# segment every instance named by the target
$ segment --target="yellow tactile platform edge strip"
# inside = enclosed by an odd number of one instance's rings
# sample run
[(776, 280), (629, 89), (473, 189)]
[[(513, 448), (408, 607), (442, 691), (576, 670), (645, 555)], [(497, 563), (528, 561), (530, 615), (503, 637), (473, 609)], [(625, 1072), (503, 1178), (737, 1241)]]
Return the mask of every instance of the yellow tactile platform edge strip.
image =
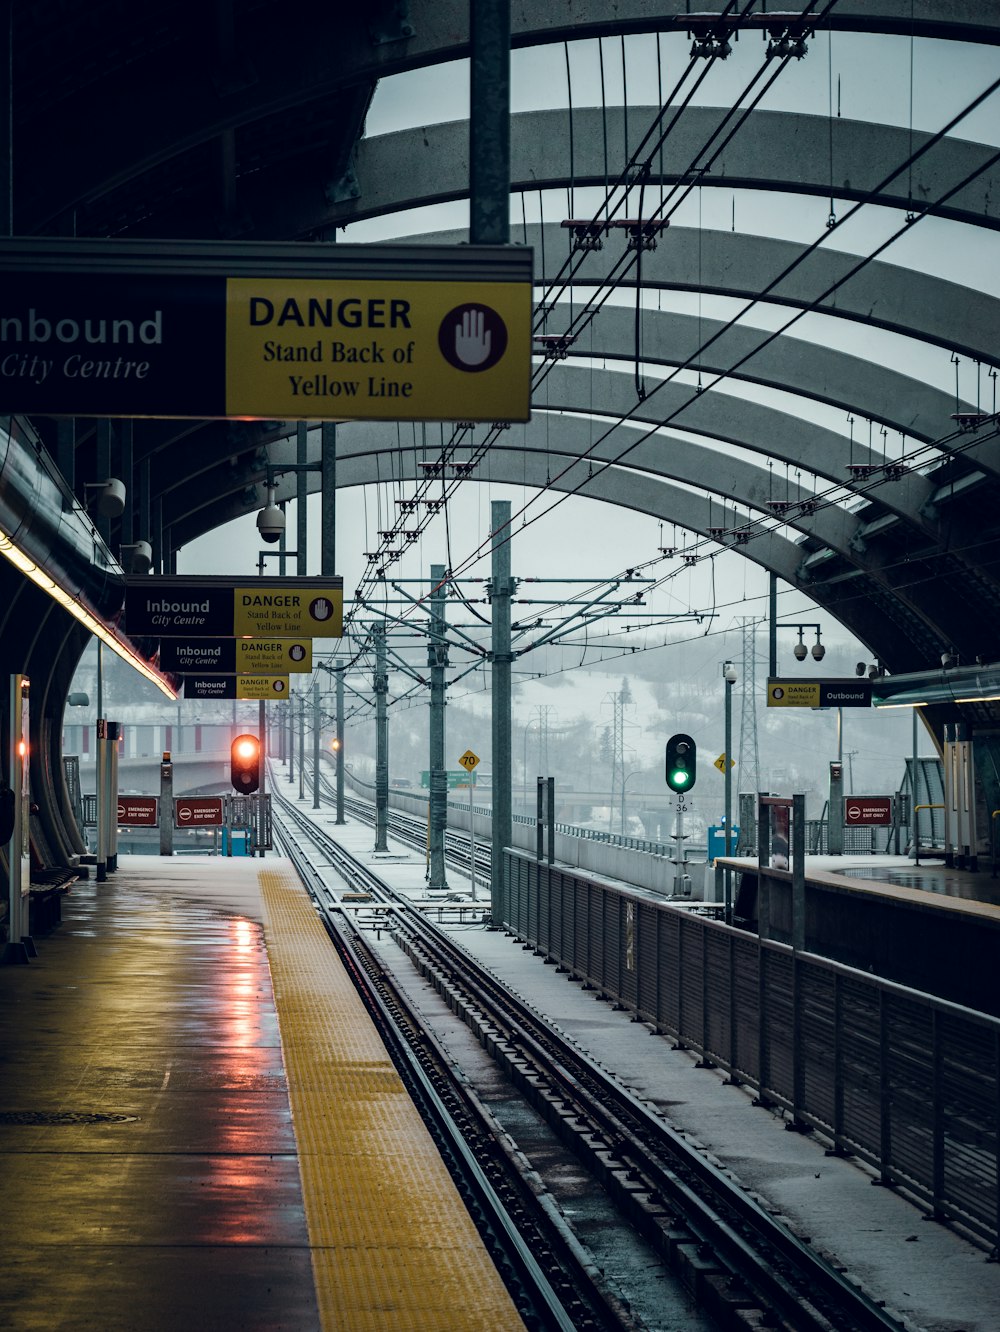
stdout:
[(453, 1332), (523, 1329), (523, 1325), (432, 1142), (300, 883), (290, 870), (259, 870), (265, 932), (296, 1137), (319, 1308), (324, 1332)]

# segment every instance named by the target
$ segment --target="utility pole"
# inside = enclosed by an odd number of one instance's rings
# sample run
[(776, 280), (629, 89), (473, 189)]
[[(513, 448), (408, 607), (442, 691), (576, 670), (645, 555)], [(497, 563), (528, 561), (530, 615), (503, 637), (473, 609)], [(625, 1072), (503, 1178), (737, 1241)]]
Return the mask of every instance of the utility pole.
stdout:
[(373, 628), (376, 659), (373, 687), (375, 695), (376, 723), (375, 834), (374, 852), (387, 852), (388, 798), (388, 738), (387, 707), (388, 677), (386, 659), (385, 626), (378, 625)]
[(511, 670), (513, 655), (511, 649), (511, 602), (512, 592), (510, 544), (510, 526), (511, 506), (509, 501), (493, 501), (491, 505), (491, 524), (493, 538), (490, 597), (492, 610), (492, 829), (491, 910), (494, 920), (504, 920), (507, 915), (507, 890), (504, 851), (510, 845), (512, 836), (512, 771)]
[(445, 891), (448, 887), (445, 867), (444, 840), (447, 823), (447, 774), (445, 764), (445, 670), (449, 662), (445, 628), (445, 569), (443, 565), (431, 565), (430, 619), (428, 626), (428, 664), (430, 672), (429, 763), (430, 770), (428, 891)]

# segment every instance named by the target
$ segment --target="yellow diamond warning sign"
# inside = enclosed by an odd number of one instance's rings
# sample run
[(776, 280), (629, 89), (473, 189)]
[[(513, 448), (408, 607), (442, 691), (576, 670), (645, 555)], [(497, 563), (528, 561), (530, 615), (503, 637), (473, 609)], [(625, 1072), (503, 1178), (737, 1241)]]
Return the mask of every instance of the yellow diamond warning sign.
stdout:
[(458, 761), (468, 772), (472, 772), (480, 762), (479, 757), (470, 749), (461, 756)]

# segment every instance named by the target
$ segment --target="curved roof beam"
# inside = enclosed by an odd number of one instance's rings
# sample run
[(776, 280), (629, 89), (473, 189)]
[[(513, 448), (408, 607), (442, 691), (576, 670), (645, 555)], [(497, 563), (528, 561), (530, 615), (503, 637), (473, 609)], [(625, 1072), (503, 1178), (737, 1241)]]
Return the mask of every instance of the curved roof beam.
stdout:
[[(261, 120), (391, 74), (469, 56), (469, 0), (411, 0), (406, 17), (393, 5), (310, 7), (308, 28), (289, 19), (286, 6), (258, 7), (246, 18), (237, 12), (236, 45), (246, 55), (235, 70), (202, 59), (201, 77), (193, 77), (189, 62), (163, 61), (137, 43), (134, 58), (103, 83), (88, 83), (75, 99), (52, 99), (47, 119), (32, 119), (34, 143), (45, 142), (46, 179), (59, 190), (22, 199), (19, 205), (35, 232), (57, 217), (183, 153)], [(619, 0), (611, 10), (605, 0), (537, 0), (512, 12), (512, 46), (521, 47), (625, 33), (686, 31), (688, 0)], [(881, 32), (991, 44), (1000, 44), (1000, 15), (993, 0), (925, 0), (915, 12), (912, 0), (840, 0), (824, 25), (839, 31)], [(199, 22), (191, 31), (192, 51), (204, 52), (204, 25)], [(253, 56), (269, 71), (282, 70), (282, 77), (260, 77)]]
[[(790, 414), (728, 394), (707, 390), (699, 394), (690, 385), (646, 380), (648, 397), (638, 404), (630, 377), (616, 372), (575, 370), (555, 365), (532, 403), (535, 411), (593, 412), (616, 418), (628, 413), (629, 423), (655, 425), (683, 407), (667, 427), (704, 436), (758, 453), (807, 471), (849, 489), (853, 487), (849, 465), (881, 466), (887, 461), (884, 455), (848, 438)], [(926, 532), (933, 528), (920, 510), (931, 498), (933, 487), (924, 476), (909, 471), (897, 481), (877, 489), (876, 501)], [(660, 436), (659, 453), (669, 447), (668, 461), (657, 470), (670, 471), (677, 440)], [(621, 460), (624, 466), (642, 466), (635, 451)], [(593, 433), (597, 438), (609, 428), (600, 420), (594, 422)], [(991, 440), (995, 453), (1000, 455), (1000, 445)], [(709, 455), (724, 458), (724, 453)]]
[[(735, 500), (767, 516), (774, 480), (765, 470), (682, 440), (643, 439), (644, 431), (622, 426), (593, 455), (597, 468), (592, 477), (590, 463), (564, 465), (552, 459), (578, 458), (585, 448), (579, 423), (570, 417), (537, 420), (524, 431), (504, 435), (493, 445), (486, 461), (477, 465), (474, 479), (487, 479), (488, 458), (506, 453), (514, 457), (515, 478), (523, 484), (535, 484), (526, 477), (542, 474), (541, 484), (557, 485), (550, 473), (584, 476), (588, 490), (614, 502), (601, 483), (604, 476), (626, 474), (621, 467), (601, 468), (601, 460), (613, 463), (617, 454), (637, 441), (632, 457), (641, 480), (660, 475)], [(798, 582), (814, 596), (824, 577), (815, 578), (806, 556), (817, 549), (839, 558), (840, 566), (872, 580), (865, 593), (897, 599), (900, 612), (934, 625), (940, 637), (957, 642), (968, 614), (953, 578), (964, 573), (960, 565), (942, 567), (935, 575), (943, 590), (935, 599), (926, 587), (923, 594), (936, 606), (932, 615), (916, 604), (899, 578), (891, 550), (865, 544), (863, 521), (839, 506), (822, 506), (812, 515), (797, 509), (779, 521), (803, 533), (810, 545), (802, 546)], [(421, 473), (417, 447), (388, 440), (383, 426), (377, 423), (354, 423), (338, 436), (338, 475), (360, 458), (371, 464), (373, 482), (396, 483)], [(239, 513), (249, 513), (264, 502), (264, 490), (227, 470), (219, 473), (217, 486), (202, 487), (199, 493), (216, 497), (170, 514), (166, 518), (180, 543), (192, 539), (203, 528), (232, 517), (233, 506), (224, 498), (228, 484)], [(724, 532), (733, 531), (732, 510), (709, 498), (707, 532), (713, 540), (724, 544)], [(281, 460), (271, 459), (278, 474), (277, 498), (294, 497), (295, 476), (280, 477)], [(180, 502), (191, 506), (192, 492), (188, 488), (175, 496)], [(797, 486), (794, 500), (809, 500), (810, 492)], [(735, 527), (746, 529), (749, 518), (742, 514), (735, 517)], [(908, 562), (907, 579), (916, 566)], [(315, 490), (319, 483), (313, 478), (309, 488)]]
[[(713, 156), (712, 137), (730, 111), (692, 105), (683, 110), (662, 148), (652, 156), (649, 184), (686, 182), (708, 187), (777, 191), (859, 201), (932, 138), (931, 134), (862, 121), (780, 111), (754, 111), (718, 156)], [(308, 205), (289, 180), (291, 218), (297, 232), (468, 197), (468, 122), (443, 123), (360, 140), (355, 169), (361, 194), (325, 208), (308, 222)], [(511, 191), (603, 186), (614, 180), (659, 114), (656, 106), (619, 107), (574, 109), (572, 118), (573, 154), (571, 177), (567, 142), (570, 120), (566, 110), (527, 111), (511, 116)], [(912, 165), (912, 188), (904, 170), (869, 202), (905, 211), (941, 197), (975, 171), (978, 177), (935, 212), (937, 216), (979, 227), (1000, 228), (1000, 176), (995, 147), (946, 136)], [(710, 169), (696, 176), (691, 168), (710, 161)], [(610, 169), (607, 160), (607, 144), (615, 145)], [(627, 205), (618, 216), (636, 216)]]
[[(642, 288), (689, 291), (799, 308), (810, 308), (819, 295), (843, 279), (858, 262), (857, 256), (823, 248), (809, 255), (764, 298), (759, 294), (803, 254), (805, 247), (797, 243), (740, 233), (671, 227), (654, 251), (642, 255)], [(998, 360), (996, 330), (1000, 325), (1000, 301), (975, 289), (927, 275), (915, 270), (875, 259), (814, 307), (817, 313), (855, 321), (935, 345), (993, 366)], [(568, 252), (567, 232), (556, 224), (515, 229), (512, 239), (534, 247), (539, 262), (544, 252), (546, 272), (536, 272), (536, 285), (553, 282)], [(584, 256), (573, 280), (576, 285), (596, 287), (605, 285), (612, 265), (621, 258), (625, 245), (624, 237)], [(411, 238), (414, 243), (457, 244), (468, 240), (465, 231), (447, 230)], [(637, 282), (634, 265), (616, 284), (633, 290)]]
[[(757, 349), (771, 334), (747, 324), (724, 325), (723, 321), (668, 311), (642, 310), (641, 361), (674, 367), (691, 361), (691, 368), (713, 373), (729, 373), (733, 383), (741, 380), (799, 395), (883, 425), (922, 442), (930, 443), (953, 431), (951, 414), (956, 411), (955, 397), (922, 381), (886, 368), (869, 360), (786, 334)], [(635, 362), (635, 310), (607, 303), (568, 351), (569, 358), (586, 357)], [(559, 303), (549, 317), (556, 328), (569, 326), (569, 305)], [(962, 403), (960, 410), (975, 411), (974, 403)], [(698, 356), (699, 348), (713, 338), (711, 345)]]
[[(902, 603), (896, 595), (872, 586), (872, 581), (813, 585), (801, 577), (802, 548), (776, 531), (766, 530), (739, 547), (741, 553), (803, 592), (830, 612), (895, 671), (914, 668), (932, 660), (951, 643), (949, 639)], [(746, 518), (724, 505), (650, 476), (611, 467), (594, 478), (600, 488), (599, 499), (626, 507), (713, 540), (712, 527), (737, 528)], [(546, 485), (548, 461), (541, 455), (497, 449), (488, 456), (476, 474), (478, 480), (542, 488)], [(258, 494), (250, 504), (242, 491), (221, 499), (213, 506), (173, 525), (184, 543), (221, 524), (251, 513), (262, 502)], [(380, 470), (377, 457), (367, 453), (338, 461), (338, 488), (389, 480)], [(587, 464), (579, 461), (551, 485), (554, 490), (586, 495)], [(409, 451), (395, 458), (392, 479), (411, 481), (416, 479), (416, 461)], [(318, 488), (318, 481), (309, 475), (310, 490)]]

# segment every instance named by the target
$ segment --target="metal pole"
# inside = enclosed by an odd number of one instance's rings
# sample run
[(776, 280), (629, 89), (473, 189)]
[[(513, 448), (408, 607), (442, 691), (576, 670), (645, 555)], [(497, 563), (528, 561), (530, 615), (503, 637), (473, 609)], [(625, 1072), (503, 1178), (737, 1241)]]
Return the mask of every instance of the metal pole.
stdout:
[(373, 683), (376, 713), (375, 842), (375, 852), (387, 852), (388, 806), (388, 733), (387, 710), (388, 679), (386, 653), (385, 628), (380, 625), (373, 629), (376, 661)]
[(305, 747), (305, 694), (303, 690), (298, 696), (299, 707), (299, 800), (304, 799), (304, 769)]
[(475, 0), (469, 5), (471, 46), (470, 77), (470, 239), (473, 244), (509, 244), (510, 174), (510, 0)]
[(160, 856), (169, 856), (173, 855), (173, 805), (172, 782), (172, 763), (165, 754), (160, 766), (159, 832)]
[(107, 779), (106, 774), (107, 762), (106, 719), (99, 715), (96, 724), (96, 778), (95, 783), (97, 824), (96, 829), (97, 840), (96, 855), (96, 882), (105, 882), (107, 877)]
[(321, 426), (321, 566), (320, 571), (323, 576), (334, 576), (336, 572), (336, 422), (324, 421)]
[(918, 815), (916, 807), (919, 801), (918, 788), (918, 731), (917, 708), (912, 707), (912, 764), (910, 789), (910, 842), (913, 855), (917, 860), (918, 836)]
[[(731, 758), (732, 736), (732, 693), (735, 680), (729, 678), (730, 674), (736, 675), (731, 663), (725, 662), (724, 667), (725, 695), (725, 719), (724, 742), (725, 763), (724, 774), (724, 853), (727, 860), (732, 853), (732, 765)], [(724, 893), (724, 916), (726, 924), (732, 924), (732, 870), (727, 866), (723, 871)]]
[(287, 709), (287, 737), (288, 759), (288, 782), (292, 784), (294, 780), (295, 760), (295, 717), (294, 704), (295, 694), (290, 694)]
[(13, 0), (3, 0), (0, 4), (0, 71), (2, 71), (4, 91), (0, 98), (0, 235), (13, 236), (13, 125), (14, 119), (13, 96)]
[(121, 731), (121, 723), (109, 721), (107, 725), (108, 744), (107, 777), (108, 786), (107, 801), (108, 818), (107, 831), (107, 869), (109, 873), (117, 871), (118, 823), (117, 815), (118, 803), (118, 742)]
[(313, 763), (314, 767), (313, 780), (313, 797), (312, 806), (314, 810), (320, 808), (320, 695), (318, 678), (314, 676), (313, 683), (313, 723), (314, 727), (313, 742)]
[(338, 743), (336, 765), (336, 824), (341, 825), (345, 824), (344, 809), (344, 766), (345, 762), (344, 747), (344, 668), (340, 667), (336, 674), (336, 735)]
[[(725, 759), (724, 782), (724, 816), (725, 828), (724, 835), (725, 855), (727, 859), (731, 854), (732, 796), (732, 774), (731, 757), (732, 735), (732, 693), (734, 682), (726, 676), (725, 681), (725, 726), (724, 743)], [(731, 663), (725, 663), (725, 669)]]
[(546, 780), (546, 816), (548, 845), (547, 850), (547, 860), (550, 865), (554, 863), (555, 839), (555, 805), (554, 778), (549, 776)]
[(134, 442), (133, 422), (130, 418), (120, 422), (119, 430), (120, 460), (121, 476), (126, 488), (126, 504), (121, 518), (120, 539), (122, 544), (132, 544), (135, 539), (134, 520), (137, 507), (133, 474)]
[(768, 672), (770, 677), (775, 677), (777, 673), (777, 576), (773, 573), (769, 573), (769, 665)]
[[(512, 730), (511, 707), (511, 623), (510, 528), (511, 506), (509, 501), (492, 501), (491, 506), (491, 527), (493, 535), (491, 578), (492, 633), (492, 758), (491, 911), (495, 919), (504, 919), (506, 915), (506, 869), (504, 854), (512, 839)], [(524, 764), (526, 784), (526, 753)]]
[[(259, 700), (258, 709), (258, 731), (260, 750), (259, 787), (255, 797), (258, 809), (258, 828), (263, 829), (265, 825), (264, 818), (264, 812), (266, 792), (267, 757), (268, 753), (267, 740), (267, 703), (263, 700)], [(264, 858), (265, 850), (263, 846), (258, 849), (259, 858)]]
[(297, 467), (296, 478), (297, 560), (296, 569), (297, 575), (305, 577), (307, 573), (307, 512), (308, 476), (305, 470), (307, 463), (307, 423), (302, 421), (297, 423), (296, 438), (297, 443), (296, 456)]
[(470, 872), (471, 894), (472, 900), (476, 901), (476, 877), (475, 854), (474, 798), (474, 773), (469, 773), (469, 809), (470, 831)]
[(805, 798), (804, 794), (793, 795), (791, 836), (792, 908), (792, 948), (797, 951), (804, 951), (805, 947)]
[(428, 887), (430, 891), (446, 890), (448, 886), (445, 867), (444, 841), (447, 822), (447, 774), (445, 766), (445, 669), (448, 664), (448, 648), (444, 636), (445, 570), (443, 565), (431, 565), (430, 619), (428, 629), (428, 663), (430, 670), (430, 717), (429, 721), (430, 815), (429, 849), (430, 857)]

